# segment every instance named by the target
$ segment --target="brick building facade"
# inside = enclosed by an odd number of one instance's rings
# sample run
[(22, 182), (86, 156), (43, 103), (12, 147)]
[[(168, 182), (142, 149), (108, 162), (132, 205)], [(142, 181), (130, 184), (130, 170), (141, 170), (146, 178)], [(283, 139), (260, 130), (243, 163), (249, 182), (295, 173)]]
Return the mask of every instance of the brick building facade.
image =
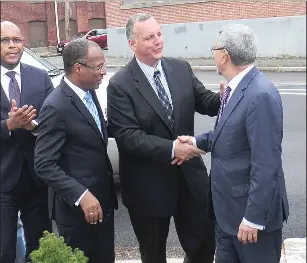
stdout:
[(129, 17), (134, 14), (140, 12), (144, 12), (152, 14), (160, 24), (213, 21), (243, 19), (257, 18), (276, 17), (291, 16), (306, 15), (306, 1), (221, 1), (191, 1), (187, 0), (186, 3), (182, 3), (164, 4), (160, 1), (153, 4), (147, 3), (150, 1), (143, 1), (143, 4), (125, 4), (125, 1), (110, 1), (106, 2), (106, 15), (107, 27), (121, 27), (125, 25)]
[[(32, 1), (28, 2), (22, 1), (1, 1), (1, 19), (11, 21), (18, 25), (23, 33), (25, 38), (25, 45), (29, 47), (48, 46), (55, 46), (57, 43), (57, 36), (55, 14), (55, 5), (54, 1)], [(94, 28), (105, 28), (105, 9), (104, 2), (94, 2), (78, 1), (74, 2), (70, 1), (70, 35), (73, 35), (78, 32), (85, 31)], [(57, 9), (61, 40), (65, 39), (65, 8), (63, 2), (58, 2), (58, 6)]]

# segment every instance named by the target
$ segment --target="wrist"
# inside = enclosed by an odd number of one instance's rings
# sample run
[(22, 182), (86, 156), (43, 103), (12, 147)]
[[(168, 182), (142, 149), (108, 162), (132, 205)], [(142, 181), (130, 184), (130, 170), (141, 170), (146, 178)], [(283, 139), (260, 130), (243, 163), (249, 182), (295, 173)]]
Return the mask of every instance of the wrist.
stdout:
[(9, 131), (12, 131), (14, 129), (11, 119), (7, 119), (7, 127)]

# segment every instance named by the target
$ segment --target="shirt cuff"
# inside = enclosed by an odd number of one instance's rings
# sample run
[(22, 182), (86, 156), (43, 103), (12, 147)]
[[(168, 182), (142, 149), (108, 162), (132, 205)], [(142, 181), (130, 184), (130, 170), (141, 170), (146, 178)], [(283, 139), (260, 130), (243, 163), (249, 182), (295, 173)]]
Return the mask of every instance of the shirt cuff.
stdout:
[(246, 225), (252, 228), (254, 228), (260, 230), (264, 230), (265, 228), (265, 226), (252, 223), (253, 222), (250, 222), (244, 218), (243, 218), (242, 222)]
[(172, 153), (171, 154), (171, 159), (174, 159), (175, 143), (177, 141), (173, 141)]
[(192, 142), (194, 147), (198, 148), (197, 147), (196, 138), (195, 137), (191, 137)]
[(88, 192), (88, 188), (80, 197), (75, 203), (75, 206), (79, 206), (80, 202), (85, 194)]
[(36, 120), (32, 120), (31, 123), (35, 126), (34, 131), (31, 131), (31, 133), (35, 136), (39, 135), (38, 134), (37, 128), (38, 124)]

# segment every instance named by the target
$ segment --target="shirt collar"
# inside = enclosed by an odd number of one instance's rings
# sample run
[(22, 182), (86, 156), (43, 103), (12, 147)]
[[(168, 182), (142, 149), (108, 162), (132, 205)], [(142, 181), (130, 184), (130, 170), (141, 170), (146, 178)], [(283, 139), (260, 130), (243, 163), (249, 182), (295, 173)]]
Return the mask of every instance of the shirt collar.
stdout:
[(64, 75), (64, 80), (69, 87), (76, 93), (79, 98), (83, 101), (86, 94), (86, 92), (74, 84), (65, 76)]
[(136, 58), (136, 60), (141, 69), (144, 71), (145, 68), (147, 72), (150, 72), (150, 74), (153, 78), (154, 74), (154, 72), (157, 68), (161, 73), (163, 69), (162, 68), (161, 60), (159, 60), (157, 66), (155, 67), (150, 66), (142, 62)]
[(231, 89), (233, 91), (235, 90), (241, 81), (244, 77), (254, 66), (255, 65), (250, 65), (250, 66), (246, 68), (232, 79), (228, 84), (228, 85)]
[(18, 63), (18, 64), (14, 69), (10, 70), (1, 65), (1, 74), (2, 76), (6, 75), (7, 72), (12, 71), (16, 72), (16, 74), (21, 75), (20, 70), (20, 63)]

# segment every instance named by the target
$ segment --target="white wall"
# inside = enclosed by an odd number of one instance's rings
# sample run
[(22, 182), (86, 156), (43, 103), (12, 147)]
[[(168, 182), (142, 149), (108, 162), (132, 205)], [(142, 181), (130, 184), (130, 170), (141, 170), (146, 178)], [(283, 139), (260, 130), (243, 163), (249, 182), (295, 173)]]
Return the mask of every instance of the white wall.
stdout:
[[(164, 39), (164, 56), (188, 58), (211, 57), (211, 48), (217, 35), (219, 29), (224, 25), (230, 23), (241, 23), (250, 27), (257, 35), (259, 44), (258, 49), (258, 57), (280, 57), (285, 56), (306, 57), (306, 16), (293, 16), (289, 17), (264, 18), (256, 19), (230, 20), (221, 21), (173, 24), (163, 24), (162, 27)], [(108, 28), (108, 56), (130, 58), (133, 54), (128, 45), (125, 33), (125, 28)]]

